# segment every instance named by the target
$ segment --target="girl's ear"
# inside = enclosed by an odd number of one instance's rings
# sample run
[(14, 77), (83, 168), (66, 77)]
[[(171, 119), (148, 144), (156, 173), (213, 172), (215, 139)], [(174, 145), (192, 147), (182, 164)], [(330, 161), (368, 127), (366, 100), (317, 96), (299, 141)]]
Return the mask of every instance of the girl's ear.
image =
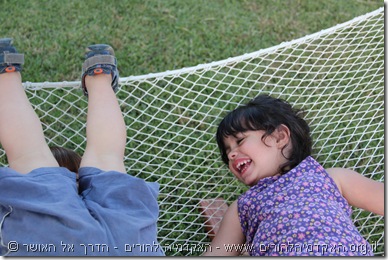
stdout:
[(288, 127), (286, 125), (282, 124), (278, 126), (274, 133), (273, 133), (276, 140), (276, 145), (281, 149), (288, 145), (290, 141), (290, 131)]

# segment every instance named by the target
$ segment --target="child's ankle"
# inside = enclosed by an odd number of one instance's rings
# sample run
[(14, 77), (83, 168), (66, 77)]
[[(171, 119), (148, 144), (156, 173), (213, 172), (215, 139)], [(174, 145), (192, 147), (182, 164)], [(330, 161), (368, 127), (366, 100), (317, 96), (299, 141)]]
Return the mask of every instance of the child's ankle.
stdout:
[(111, 88), (112, 76), (109, 74), (98, 74), (100, 75), (95, 75), (91, 76), (87, 75), (85, 77), (85, 84), (87, 89), (88, 89), (98, 84), (99, 85), (106, 85), (110, 88)]
[(1, 80), (5, 80), (20, 79), (21, 81), (21, 73), (18, 71), (14, 71), (12, 72), (0, 73)]

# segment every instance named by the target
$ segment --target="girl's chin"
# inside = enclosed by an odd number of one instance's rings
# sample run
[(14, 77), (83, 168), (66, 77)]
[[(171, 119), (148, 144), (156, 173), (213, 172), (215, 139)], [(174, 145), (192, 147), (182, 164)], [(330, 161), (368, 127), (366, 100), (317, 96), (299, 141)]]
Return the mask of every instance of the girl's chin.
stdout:
[(248, 178), (246, 179), (241, 180), (244, 184), (251, 187), (255, 185), (257, 183), (255, 181)]
[(245, 183), (247, 186), (252, 187), (256, 185), (256, 183), (255, 182), (251, 182), (249, 183)]

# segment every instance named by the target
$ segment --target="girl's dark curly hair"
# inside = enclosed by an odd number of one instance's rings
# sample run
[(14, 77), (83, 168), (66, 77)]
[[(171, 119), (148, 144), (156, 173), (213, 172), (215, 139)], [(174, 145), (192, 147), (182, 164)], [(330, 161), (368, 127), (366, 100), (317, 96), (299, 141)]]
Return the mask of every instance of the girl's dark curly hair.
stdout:
[[(224, 138), (228, 136), (235, 136), (239, 133), (247, 131), (254, 131), (261, 130), (265, 131), (262, 140), (267, 136), (271, 135), (282, 123), (289, 128), (292, 148), (288, 158), (288, 162), (280, 166), (282, 174), (295, 167), (308, 156), (312, 153), (312, 140), (310, 134), (310, 129), (307, 123), (301, 116), (301, 110), (294, 109), (290, 104), (283, 100), (271, 97), (267, 95), (259, 95), (246, 104), (241, 106), (227, 114), (223, 120), (219, 124), (216, 135), (216, 139), (221, 155), (223, 162), (228, 165), (229, 161), (224, 142)], [(285, 147), (283, 147), (282, 152), (284, 151)]]

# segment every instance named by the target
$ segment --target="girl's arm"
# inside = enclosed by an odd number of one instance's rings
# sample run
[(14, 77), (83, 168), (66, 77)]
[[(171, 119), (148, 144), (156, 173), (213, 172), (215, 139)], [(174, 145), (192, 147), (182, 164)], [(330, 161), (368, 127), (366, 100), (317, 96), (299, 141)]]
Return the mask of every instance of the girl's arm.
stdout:
[(326, 170), (336, 183), (341, 193), (350, 205), (372, 212), (379, 215), (384, 216), (384, 183), (370, 179), (354, 171), (349, 169), (339, 168), (331, 168)]
[(230, 205), (223, 218), (218, 231), (216, 235), (212, 241), (210, 247), (209, 246), (203, 256), (237, 256), (241, 254), (241, 250), (239, 250), (235, 247), (243, 248), (245, 240), (245, 237), (242, 232), (238, 215), (237, 200)]

